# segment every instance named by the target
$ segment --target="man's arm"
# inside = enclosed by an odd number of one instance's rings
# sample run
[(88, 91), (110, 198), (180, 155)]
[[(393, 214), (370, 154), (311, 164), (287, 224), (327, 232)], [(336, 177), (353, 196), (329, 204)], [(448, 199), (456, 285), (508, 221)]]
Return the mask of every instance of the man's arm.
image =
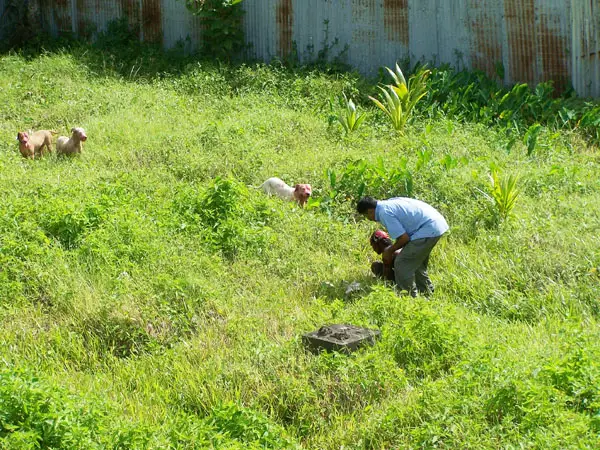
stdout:
[(410, 239), (406, 232), (399, 236), (394, 243), (386, 248), (383, 253), (383, 260), (384, 264), (392, 264), (394, 256), (394, 253), (398, 250), (402, 248), (408, 243)]

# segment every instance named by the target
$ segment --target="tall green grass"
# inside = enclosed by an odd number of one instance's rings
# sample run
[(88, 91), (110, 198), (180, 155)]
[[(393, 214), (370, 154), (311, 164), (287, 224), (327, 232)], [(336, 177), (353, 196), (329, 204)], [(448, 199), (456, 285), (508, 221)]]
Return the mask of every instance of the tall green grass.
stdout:
[[(509, 153), (503, 128), (421, 110), (399, 137), (372, 106), (361, 128), (345, 137), (339, 126), (328, 126), (330, 97), (348, 94), (368, 110), (366, 96), (375, 87), (358, 76), (255, 64), (233, 66), (173, 57), (173, 64), (154, 50), (141, 49), (130, 58), (119, 58), (82, 46), (68, 50), (5, 55), (0, 58), (0, 183), (3, 196), (0, 214), (0, 444), (6, 448), (295, 448), (499, 448), (596, 448), (600, 402), (597, 330), (600, 255), (598, 248), (600, 190), (597, 151), (576, 131), (564, 131), (552, 141), (540, 135), (545, 150), (528, 156), (526, 144), (517, 139)], [(376, 225), (356, 219), (353, 201), (364, 193), (379, 196), (410, 195), (431, 203), (446, 215), (452, 231), (435, 249), (429, 269), (437, 290), (431, 300), (402, 298), (370, 277), (371, 250), (367, 239)], [(338, 321), (381, 329), (382, 341), (353, 355), (309, 354), (302, 349), (300, 334)], [(22, 128), (53, 128), (64, 134), (73, 126), (84, 126), (89, 137), (80, 158), (23, 160), (13, 137)], [(514, 173), (518, 167), (520, 195), (500, 228), (483, 193), (490, 190), (488, 173)], [(306, 209), (265, 196), (255, 187), (272, 175), (291, 183), (311, 182), (316, 200)], [(363, 289), (348, 297), (346, 287), (357, 280)]]

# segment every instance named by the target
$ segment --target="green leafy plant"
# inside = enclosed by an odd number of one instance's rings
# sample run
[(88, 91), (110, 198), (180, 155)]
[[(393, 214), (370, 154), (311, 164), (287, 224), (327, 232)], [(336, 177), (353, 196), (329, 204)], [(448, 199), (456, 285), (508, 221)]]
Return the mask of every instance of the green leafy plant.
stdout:
[(331, 214), (334, 209), (340, 210), (341, 205), (348, 206), (364, 195), (371, 195), (381, 198), (387, 198), (397, 196), (412, 196), (414, 187), (413, 174), (408, 167), (408, 158), (400, 158), (398, 165), (387, 166), (381, 157), (375, 164), (362, 159), (348, 162), (339, 172), (329, 167), (325, 172), (325, 176), (329, 182), (329, 187), (323, 196), (310, 198), (308, 208), (320, 208)]
[(450, 369), (461, 357), (463, 350), (463, 341), (458, 331), (452, 324), (447, 322), (435, 311), (424, 302), (420, 301), (409, 305), (404, 312), (405, 316), (401, 322), (388, 329), (384, 338), (384, 343), (394, 358), (409, 374), (418, 378), (429, 376), (435, 377)]
[(492, 203), (499, 218), (504, 221), (509, 217), (516, 203), (516, 201), (521, 191), (519, 185), (519, 178), (513, 174), (501, 178), (496, 170), (493, 170), (489, 176), (490, 182), (490, 194), (481, 191), (486, 198)]
[(202, 53), (206, 56), (221, 58), (228, 60), (243, 49), (244, 45), (244, 34), (242, 26), (242, 20), (244, 12), (240, 4), (243, 0), (186, 0), (187, 7), (196, 15), (200, 18), (203, 27), (202, 42)]
[(525, 134), (523, 138), (523, 142), (527, 149), (527, 156), (532, 156), (536, 148), (537, 142), (539, 135), (542, 130), (542, 126), (538, 123), (536, 123), (529, 127)]
[(395, 130), (401, 131), (410, 117), (413, 110), (417, 103), (425, 96), (427, 87), (427, 79), (430, 73), (428, 69), (422, 68), (409, 78), (408, 84), (398, 64), (397, 63), (394, 71), (387, 67), (386, 69), (393, 79), (395, 84), (383, 86), (378, 86), (383, 97), (383, 102), (380, 101), (373, 97), (369, 96), (376, 106), (384, 112), (390, 119)]
[(431, 160), (433, 155), (433, 151), (431, 149), (425, 148), (420, 150), (419, 150), (417, 154), (418, 157), (416, 165), (416, 170), (419, 171), (426, 166)]
[(589, 109), (586, 110), (578, 121), (577, 126), (583, 133), (587, 138), (596, 143), (600, 142), (600, 106), (597, 106), (592, 103)]
[(384, 87), (377, 87), (381, 90), (385, 104), (370, 96), (369, 97), (376, 105), (379, 108), (390, 118), (393, 128), (399, 131), (404, 127), (407, 117), (404, 113), (401, 100), (391, 85)]
[(344, 92), (343, 95), (343, 101), (340, 97), (340, 104), (342, 105), (342, 109), (337, 117), (337, 119), (343, 127), (347, 135), (348, 134), (358, 129), (366, 117), (366, 114), (357, 114), (356, 106), (352, 100), (347, 98)]
[(233, 258), (241, 252), (250, 248), (259, 253), (267, 237), (265, 226), (271, 213), (265, 205), (265, 200), (254, 203), (250, 201), (250, 194), (244, 185), (232, 179), (217, 177), (203, 192), (199, 193), (192, 189), (183, 189), (174, 200), (174, 207), (177, 213), (177, 218), (174, 224), (178, 230), (183, 232), (200, 233), (205, 242), (228, 258)]
[(250, 409), (241, 407), (234, 403), (228, 402), (214, 408), (208, 420), (211, 425), (218, 429), (227, 437), (248, 444), (254, 444), (258, 447), (267, 449), (272, 448), (276, 449), (291, 448), (295, 447), (294, 443), (288, 438), (287, 434), (283, 428), (270, 422), (267, 417), (257, 412)]
[(440, 161), (440, 165), (447, 171), (457, 167), (459, 162), (458, 158), (456, 158), (449, 154), (446, 154)]
[(585, 412), (593, 415), (597, 415), (600, 408), (600, 389), (597, 384), (600, 379), (600, 364), (587, 352), (583, 342), (577, 342), (576, 348), (570, 350), (569, 354), (560, 360), (554, 361), (546, 366), (544, 371), (549, 377), (554, 387), (567, 395), (566, 406), (578, 411)]

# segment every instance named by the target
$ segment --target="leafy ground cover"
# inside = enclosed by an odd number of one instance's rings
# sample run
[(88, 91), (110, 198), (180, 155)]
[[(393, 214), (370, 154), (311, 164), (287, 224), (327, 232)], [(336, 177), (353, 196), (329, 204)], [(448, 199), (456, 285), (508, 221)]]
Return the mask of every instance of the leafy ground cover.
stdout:
[[(428, 96), (400, 135), (367, 98), (379, 92), (372, 83), (351, 74), (258, 65), (229, 66), (144, 52), (113, 54), (86, 47), (35, 53), (0, 57), (0, 445), (6, 448), (508, 448), (598, 448), (600, 428), (600, 348), (598, 341), (600, 197), (599, 157), (590, 132), (548, 120), (524, 119), (507, 132), (507, 123), (475, 117), (473, 104), (452, 110)], [(354, 216), (352, 203), (363, 193), (377, 196), (408, 195), (430, 202), (446, 215), (452, 231), (435, 249), (430, 272), (438, 290), (431, 299), (400, 297), (371, 278), (368, 236), (375, 226)], [(305, 353), (300, 334), (336, 321), (382, 329), (382, 341), (351, 356)], [(89, 135), (81, 158), (25, 160), (18, 153), (15, 136), (18, 129), (52, 128), (64, 134), (73, 126), (83, 126)], [(305, 210), (262, 195), (256, 188), (269, 176), (312, 184), (315, 197)], [(356, 100), (356, 107), (367, 115), (360, 127), (347, 135), (331, 116), (342, 93)], [(511, 195), (500, 187), (513, 185), (519, 190), (513, 208), (499, 207)], [(533, 151), (524, 131), (538, 122)], [(363, 290), (346, 295), (347, 285), (358, 280)], [(431, 81), (437, 90), (444, 74), (433, 70)]]

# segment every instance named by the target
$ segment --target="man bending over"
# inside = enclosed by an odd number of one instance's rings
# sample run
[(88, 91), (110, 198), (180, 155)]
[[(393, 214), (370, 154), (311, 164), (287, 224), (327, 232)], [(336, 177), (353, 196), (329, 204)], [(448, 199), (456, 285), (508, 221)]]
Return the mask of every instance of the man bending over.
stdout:
[[(419, 292), (429, 296), (435, 289), (427, 273), (430, 253), (441, 237), (449, 228), (445, 219), (435, 208), (419, 200), (401, 197), (378, 201), (370, 197), (363, 197), (357, 204), (357, 212), (366, 216), (369, 220), (376, 221), (385, 226), (394, 243), (386, 247), (382, 254), (384, 266), (393, 264), (395, 282), (400, 289), (405, 290), (415, 297)], [(394, 257), (396, 251), (401, 249), (402, 251)]]

